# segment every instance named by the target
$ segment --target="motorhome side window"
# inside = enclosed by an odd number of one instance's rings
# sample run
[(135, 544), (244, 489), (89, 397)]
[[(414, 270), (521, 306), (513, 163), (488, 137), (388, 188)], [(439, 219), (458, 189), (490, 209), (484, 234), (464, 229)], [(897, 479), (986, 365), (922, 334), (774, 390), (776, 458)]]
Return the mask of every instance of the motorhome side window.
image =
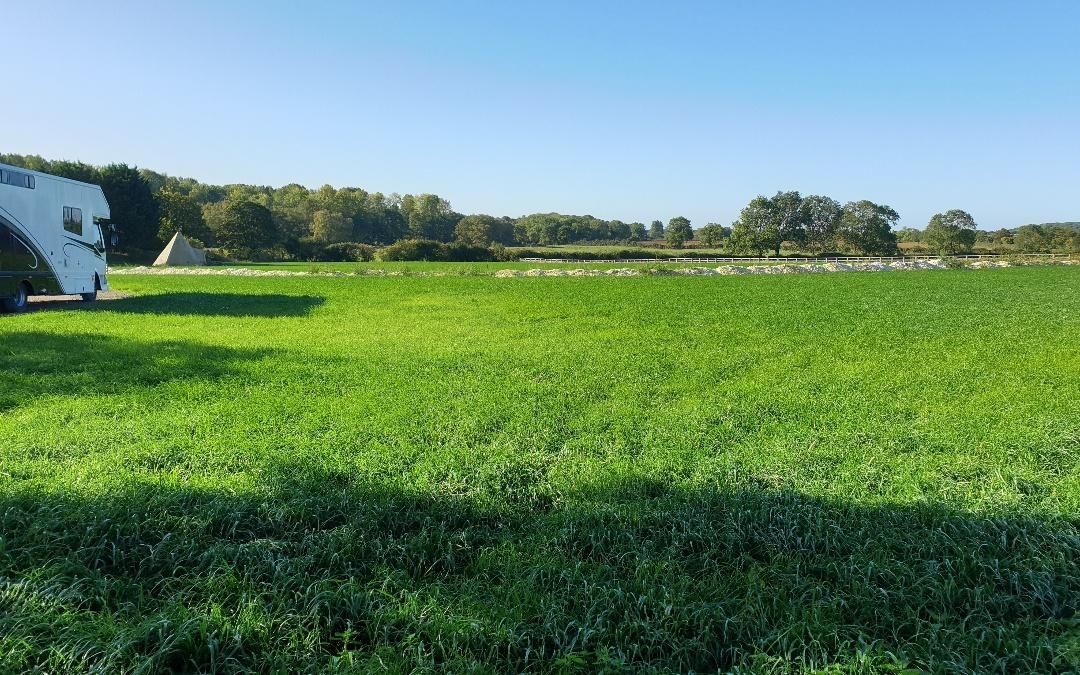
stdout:
[(65, 230), (74, 234), (81, 236), (83, 231), (82, 220), (82, 212), (80, 208), (70, 207), (65, 206), (63, 209), (63, 226)]
[(7, 272), (14, 271), (31, 270), (36, 268), (38, 264), (36, 257), (23, 241), (13, 234), (10, 223), (0, 217), (0, 270)]
[(0, 183), (13, 186), (26, 188), (35, 189), (36, 185), (35, 177), (29, 174), (4, 169), (0, 171)]

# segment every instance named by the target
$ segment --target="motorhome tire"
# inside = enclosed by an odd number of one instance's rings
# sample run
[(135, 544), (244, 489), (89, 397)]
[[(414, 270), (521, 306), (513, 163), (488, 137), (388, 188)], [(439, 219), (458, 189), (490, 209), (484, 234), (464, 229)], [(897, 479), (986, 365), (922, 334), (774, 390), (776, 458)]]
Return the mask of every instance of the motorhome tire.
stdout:
[(80, 296), (83, 302), (93, 302), (97, 300), (97, 291), (95, 290), (90, 292), (81, 293)]
[(15, 291), (14, 295), (3, 299), (1, 303), (5, 311), (14, 313), (24, 311), (28, 304), (29, 289), (26, 283), (24, 282), (17, 285)]

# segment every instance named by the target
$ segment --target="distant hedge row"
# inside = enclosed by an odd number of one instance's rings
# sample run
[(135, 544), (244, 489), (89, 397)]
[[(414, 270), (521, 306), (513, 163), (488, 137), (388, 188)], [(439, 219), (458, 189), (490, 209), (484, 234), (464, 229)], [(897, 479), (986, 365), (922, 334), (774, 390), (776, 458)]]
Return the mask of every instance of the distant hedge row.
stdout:
[(486, 262), (509, 259), (505, 248), (497, 245), (490, 248), (457, 243), (445, 243), (432, 240), (416, 239), (400, 240), (378, 251), (378, 259), (385, 261), (430, 261), (453, 262)]

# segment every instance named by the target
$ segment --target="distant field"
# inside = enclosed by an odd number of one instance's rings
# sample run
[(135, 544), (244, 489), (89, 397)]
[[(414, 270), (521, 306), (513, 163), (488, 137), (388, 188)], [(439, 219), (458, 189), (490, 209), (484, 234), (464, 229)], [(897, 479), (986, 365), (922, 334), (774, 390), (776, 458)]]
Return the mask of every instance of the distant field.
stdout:
[(113, 277), (115, 287), (133, 297), (0, 319), (0, 672), (718, 672), (1077, 672), (1080, 664), (1080, 267), (710, 278), (675, 277), (506, 279), (464, 276), (380, 278)]

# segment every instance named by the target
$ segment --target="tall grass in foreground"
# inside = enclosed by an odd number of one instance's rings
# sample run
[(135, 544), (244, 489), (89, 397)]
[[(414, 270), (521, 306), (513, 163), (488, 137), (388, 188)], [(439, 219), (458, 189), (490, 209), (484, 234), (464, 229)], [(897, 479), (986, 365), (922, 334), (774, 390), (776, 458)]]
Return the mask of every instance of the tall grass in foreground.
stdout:
[(782, 277), (579, 279), (399, 278), (116, 278), (133, 296), (84, 311), (52, 311), (0, 318), (0, 671), (133, 672), (517, 672), (803, 672), (1072, 672), (1080, 665), (1080, 269), (1029, 269)]

